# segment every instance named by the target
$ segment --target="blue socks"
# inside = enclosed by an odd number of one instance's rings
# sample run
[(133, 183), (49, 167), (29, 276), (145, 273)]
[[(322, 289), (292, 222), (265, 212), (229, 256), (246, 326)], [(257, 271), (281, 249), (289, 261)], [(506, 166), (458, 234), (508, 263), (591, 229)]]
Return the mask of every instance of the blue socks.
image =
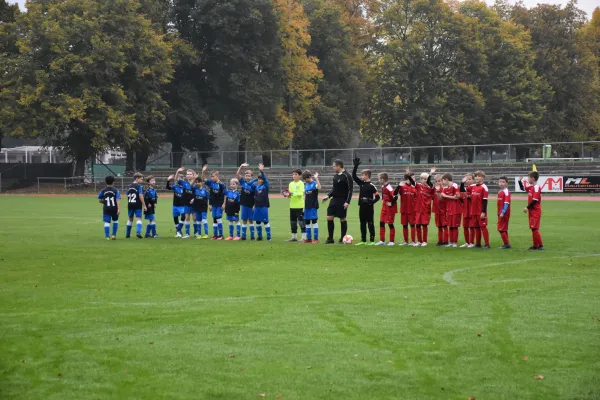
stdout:
[(265, 228), (267, 240), (271, 240), (271, 228), (269, 223), (268, 222), (265, 226)]
[(252, 222), (250, 225), (250, 233), (251, 239), (254, 239), (255, 237), (255, 226)]
[(112, 235), (115, 236), (117, 235), (118, 228), (119, 226), (118, 221), (113, 221), (112, 224), (112, 229), (113, 227), (112, 233), (113, 231)]
[[(204, 226), (204, 234), (207, 235), (209, 234), (209, 229), (207, 220), (203, 220), (202, 222)], [(200, 225), (199, 227), (199, 232), (200, 230)], [(201, 233), (200, 231), (199, 233)]]
[(132, 227), (132, 221), (128, 221), (127, 223), (126, 232), (126, 238), (129, 238), (131, 233)]
[(218, 236), (221, 237), (223, 236), (223, 224), (221, 219), (218, 219), (217, 222), (218, 228), (218, 232), (219, 232)]
[(237, 235), (235, 236), (240, 237), (241, 233), (241, 226), (239, 222), (238, 222), (236, 226), (236, 231)]
[(108, 238), (110, 237), (110, 223), (104, 223), (104, 229), (105, 237)]
[(137, 221), (136, 226), (136, 234), (141, 235), (142, 229), (142, 221)]
[(185, 231), (186, 235), (188, 235), (189, 237), (190, 231), (190, 223), (189, 221), (185, 221)]
[(256, 227), (257, 233), (258, 238), (262, 238), (263, 235), (262, 230), (262, 225), (258, 224)]
[(229, 236), (232, 237), (233, 237), (234, 231), (234, 227), (233, 223), (230, 223), (229, 226)]

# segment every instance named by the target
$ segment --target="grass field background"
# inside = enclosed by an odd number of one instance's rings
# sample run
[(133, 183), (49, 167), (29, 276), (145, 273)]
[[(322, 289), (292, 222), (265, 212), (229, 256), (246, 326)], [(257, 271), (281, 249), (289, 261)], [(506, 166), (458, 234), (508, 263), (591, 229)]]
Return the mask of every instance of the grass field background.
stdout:
[[(163, 199), (157, 210), (159, 240), (124, 239), (125, 220), (122, 216), (118, 241), (104, 241), (101, 207), (93, 197), (0, 197), (0, 399), (245, 399), (268, 398), (299, 399), (489, 399), (600, 399), (600, 249), (599, 202), (545, 201), (542, 227), (546, 252), (527, 252), (531, 240), (522, 200), (514, 201), (510, 232), (514, 250), (497, 250), (501, 243), (492, 217), (492, 250), (428, 248), (393, 248), (291, 244), (283, 242), (290, 234), (286, 199), (274, 199), (271, 214), (274, 237), (272, 242), (220, 242), (174, 239), (169, 199)], [(349, 210), (350, 233), (359, 238), (357, 208), (354, 204)], [(327, 227), (322, 208), (321, 235), (324, 239)], [(436, 231), (431, 225), (430, 242), (435, 242)]]

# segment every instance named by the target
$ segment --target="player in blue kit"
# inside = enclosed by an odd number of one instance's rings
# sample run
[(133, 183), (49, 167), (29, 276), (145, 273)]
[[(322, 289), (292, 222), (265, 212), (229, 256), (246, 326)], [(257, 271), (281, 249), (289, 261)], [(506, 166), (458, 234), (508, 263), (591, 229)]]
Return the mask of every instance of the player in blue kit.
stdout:
[(176, 238), (182, 238), (182, 232), (183, 224), (180, 220), (180, 216), (185, 215), (185, 209), (183, 201), (183, 188), (174, 181), (174, 175), (170, 175), (167, 179), (166, 189), (173, 192), (173, 199), (172, 214), (176, 231)]
[(175, 177), (175, 181), (183, 188), (183, 197), (182, 195), (184, 210), (184, 216), (185, 234), (183, 238), (190, 238), (190, 222), (192, 218), (193, 210), (191, 205), (194, 198), (194, 194), (192, 188), (193, 182), (196, 176), (195, 171), (188, 169), (184, 180), (182, 176), (181, 179), (179, 174), (186, 169), (182, 167), (176, 171)]
[[(98, 196), (98, 200), (103, 206), (103, 213), (104, 231), (106, 240), (116, 240), (116, 236), (118, 228), (118, 220), (120, 212), (120, 191), (113, 186), (115, 178), (112, 176), (107, 176), (105, 179), (106, 187), (101, 190)], [(112, 220), (112, 238), (110, 235), (110, 226)]]
[[(224, 207), (227, 220), (229, 224), (229, 236), (224, 240), (241, 240), (241, 227), (239, 222), (240, 202), (240, 194), (238, 190), (239, 181), (234, 178), (230, 180), (230, 188), (225, 193), (225, 202)], [(234, 238), (234, 228), (235, 226), (236, 234)]]
[(144, 194), (144, 198), (146, 206), (145, 218), (148, 222), (146, 228), (145, 238), (157, 238), (155, 216), (155, 211), (156, 205), (158, 201), (158, 196), (157, 192), (155, 188), (155, 178), (152, 176), (148, 176), (146, 180), (148, 184), (148, 188)]
[(318, 215), (319, 201), (318, 194), (321, 187), (318, 177), (318, 173), (314, 172), (314, 176), (310, 171), (307, 170), (302, 173), (302, 178), (305, 182), (304, 191), (305, 197), (304, 220), (306, 228), (306, 238), (303, 243), (319, 243)]
[[(208, 228), (207, 213), (208, 209), (209, 193), (202, 183), (201, 177), (196, 177), (193, 187), (194, 191), (194, 199), (192, 205), (195, 215), (194, 231), (197, 239), (208, 239)], [(204, 228), (204, 234), (202, 234), (202, 228)]]
[(263, 239), (262, 234), (262, 228), (261, 223), (265, 225), (266, 237), (269, 242), (271, 239), (271, 228), (269, 222), (269, 209), (270, 205), (269, 198), (269, 183), (263, 171), (264, 167), (264, 164), (259, 164), (258, 169), (259, 167), (260, 174), (256, 183), (255, 194), (254, 220), (257, 225), (257, 240), (260, 241)]
[(134, 173), (134, 182), (129, 187), (127, 192), (128, 202), (128, 220), (126, 230), (126, 238), (130, 238), (131, 230), (134, 217), (136, 218), (136, 236), (140, 239), (144, 238), (141, 234), (142, 228), (142, 210), (147, 211), (144, 199), (144, 193), (142, 184), (143, 180), (143, 175), (140, 173)]
[(237, 172), (237, 176), (240, 183), (241, 191), (240, 197), (241, 213), (242, 227), (241, 240), (246, 240), (247, 236), (247, 227), (250, 226), (250, 236), (251, 240), (255, 240), (254, 210), (253, 212), (255, 200), (255, 183), (258, 179), (254, 178), (251, 170), (246, 170), (243, 179), (240, 171), (250, 165), (244, 162), (239, 168)]
[(223, 240), (223, 225), (222, 220), (224, 199), (224, 195), (226, 188), (224, 184), (220, 180), (218, 171), (211, 172), (211, 179), (207, 181), (205, 175), (209, 165), (204, 165), (202, 171), (202, 178), (209, 193), (209, 207), (213, 220), (213, 236), (212, 240)]

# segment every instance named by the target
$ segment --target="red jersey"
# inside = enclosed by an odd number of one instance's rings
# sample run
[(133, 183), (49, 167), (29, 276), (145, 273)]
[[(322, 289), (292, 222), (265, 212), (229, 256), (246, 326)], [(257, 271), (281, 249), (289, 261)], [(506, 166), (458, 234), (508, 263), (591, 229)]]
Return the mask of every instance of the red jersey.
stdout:
[(484, 184), (478, 185), (474, 184), (470, 186), (471, 190), (471, 194), (470, 211), (472, 216), (479, 216), (483, 211), (483, 200), (488, 200), (488, 187)]
[(435, 192), (435, 189), (426, 185), (420, 183), (416, 183), (415, 188), (416, 196), (415, 205), (415, 209), (416, 213), (431, 213), (431, 208), (432, 198)]
[(468, 191), (464, 192), (461, 192), (462, 213), (464, 217), (470, 217), (470, 193), (469, 188), (465, 189)]
[(542, 200), (541, 195), (541, 189), (539, 185), (531, 185), (527, 182), (523, 182), (524, 187), (528, 194), (528, 206), (535, 199), (537, 200), (534, 205), (529, 211), (533, 212), (537, 212), (541, 211), (541, 204)]
[(441, 214), (443, 213), (440, 206), (441, 200), (438, 195), (439, 192), (434, 186), (433, 191), (433, 213), (436, 214)]
[[(462, 211), (461, 205), (459, 199), (452, 199), (444, 198), (446, 213), (448, 215), (460, 215)], [(452, 183), (452, 185), (448, 187), (442, 188), (442, 193), (449, 196), (460, 196), (460, 189), (456, 183)]]
[(400, 212), (403, 214), (413, 214), (415, 211), (415, 206), (416, 188), (410, 185), (406, 185), (399, 186), (399, 192), (401, 203)]
[(509, 206), (505, 214), (504, 213), (504, 218), (508, 219), (510, 217), (511, 209), (510, 205), (511, 203), (511, 195), (508, 189), (503, 189), (505, 190), (501, 190), (498, 194), (497, 201), (497, 211), (498, 215), (501, 215), (504, 205), (504, 204), (508, 204)]
[[(382, 213), (394, 213), (394, 214), (398, 212), (397, 205), (398, 204), (394, 204), (394, 189), (391, 184), (387, 183), (382, 188)], [(386, 204), (391, 201), (392, 205), (390, 207)]]

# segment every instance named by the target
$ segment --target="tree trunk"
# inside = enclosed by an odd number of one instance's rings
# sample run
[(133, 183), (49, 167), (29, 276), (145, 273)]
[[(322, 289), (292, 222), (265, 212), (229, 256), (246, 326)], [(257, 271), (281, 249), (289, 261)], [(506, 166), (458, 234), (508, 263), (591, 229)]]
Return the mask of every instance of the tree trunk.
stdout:
[(126, 151), (126, 160), (125, 173), (130, 172), (134, 172), (134, 151), (129, 149), (127, 150)]
[(518, 162), (523, 161), (527, 158), (529, 158), (529, 148), (527, 147), (516, 147), (516, 161)]
[(246, 162), (247, 162), (245, 157), (246, 145), (246, 138), (241, 138), (238, 143), (238, 150), (237, 159), (238, 163), (236, 164), (240, 165)]
[(183, 155), (183, 150), (180, 136), (175, 134), (174, 135), (170, 135), (171, 139), (172, 150), (171, 159), (171, 168), (177, 168), (181, 167)]
[(270, 153), (263, 153), (262, 158), (264, 167), (270, 168), (272, 166), (272, 162), (271, 158)]
[(413, 149), (412, 153), (413, 161), (412, 159), (413, 164), (420, 164), (421, 160), (421, 150), (415, 149)]
[(149, 151), (148, 149), (144, 149), (136, 152), (135, 163), (135, 167), (137, 171), (145, 171), (147, 167), (147, 163), (149, 156)]
[(435, 162), (435, 154), (436, 152), (434, 148), (428, 148), (427, 151), (427, 159), (428, 164), (434, 164)]
[(467, 161), (468, 163), (472, 163), (474, 162), (475, 152), (474, 154), (474, 149), (470, 149), (468, 150), (467, 151)]
[(74, 176), (77, 177), (83, 177), (85, 174), (85, 164), (89, 157), (81, 155), (77, 155), (79, 156), (76, 156), (76, 160), (74, 172)]

